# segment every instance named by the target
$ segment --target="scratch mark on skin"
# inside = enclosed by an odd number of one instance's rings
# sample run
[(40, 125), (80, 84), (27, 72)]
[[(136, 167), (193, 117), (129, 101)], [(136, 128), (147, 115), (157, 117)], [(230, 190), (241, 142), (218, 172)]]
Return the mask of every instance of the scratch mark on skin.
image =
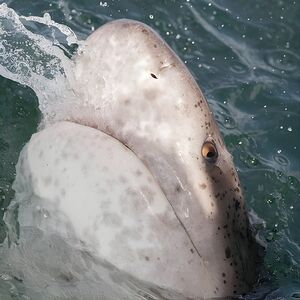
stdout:
[(171, 64), (167, 64), (160, 67), (161, 72), (162, 71), (168, 68), (174, 67), (176, 65), (173, 63), (169, 63)]

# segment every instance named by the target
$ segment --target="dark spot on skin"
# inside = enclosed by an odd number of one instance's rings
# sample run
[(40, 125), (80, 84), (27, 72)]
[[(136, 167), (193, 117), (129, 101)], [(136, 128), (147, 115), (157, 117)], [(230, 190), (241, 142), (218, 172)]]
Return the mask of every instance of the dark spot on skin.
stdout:
[(130, 104), (130, 100), (128, 99), (127, 98), (124, 102), (125, 105), (129, 105)]
[(244, 240), (245, 238), (242, 232), (239, 233), (241, 239)]
[(240, 209), (241, 208), (240, 204), (238, 200), (234, 199), (235, 201), (235, 209), (236, 211)]
[(145, 260), (148, 261), (151, 259), (147, 256), (145, 256)]
[(39, 154), (39, 158), (42, 158), (44, 154), (43, 150), (41, 150)]
[(204, 183), (200, 184), (199, 183), (199, 187), (204, 190), (205, 188), (206, 190), (207, 185)]
[(158, 45), (154, 44), (154, 48), (157, 48), (157, 46)]
[(75, 279), (72, 273), (70, 272), (66, 273), (61, 273), (59, 277), (63, 280), (67, 282), (70, 282), (74, 280)]
[(135, 173), (137, 177), (141, 176), (142, 174), (142, 173), (138, 168)]
[(223, 280), (223, 283), (226, 284), (226, 280)]
[(123, 176), (120, 176), (119, 178), (120, 182), (124, 184), (127, 183), (127, 178)]
[(227, 246), (225, 250), (225, 255), (228, 260), (231, 256), (231, 251), (229, 247)]
[(190, 248), (192, 249), (190, 249), (191, 253), (194, 253), (194, 249)]
[(222, 276), (225, 277), (227, 275), (224, 273), (222, 273)]
[(179, 185), (177, 185), (176, 188), (176, 192), (180, 193), (182, 190), (181, 186)]
[(152, 73), (150, 74), (152, 78), (157, 79), (158, 79), (156, 75)]
[(23, 282), (23, 280), (22, 279), (15, 276), (13, 276), (11, 277), (19, 282)]

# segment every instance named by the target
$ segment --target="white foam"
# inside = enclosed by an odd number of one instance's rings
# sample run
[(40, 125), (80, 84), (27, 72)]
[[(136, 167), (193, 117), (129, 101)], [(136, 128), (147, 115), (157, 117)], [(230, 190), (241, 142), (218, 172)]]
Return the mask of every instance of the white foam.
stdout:
[[(62, 49), (66, 49), (63, 44), (64, 42), (68, 45), (81, 44), (78, 40), (75, 33), (68, 27), (57, 23), (52, 20), (49, 14), (45, 14), (43, 17), (29, 16), (31, 17), (20, 16), (12, 9), (3, 3), (0, 7), (0, 75), (17, 82), (28, 86), (33, 89), (37, 96), (44, 123), (59, 119), (67, 119), (67, 112), (70, 111), (70, 106), (75, 106), (78, 100), (71, 87), (70, 82), (72, 75), (73, 61), (67, 57)], [(37, 25), (45, 25), (54, 32), (55, 30), (60, 32), (60, 42), (56, 37), (52, 40), (43, 35), (42, 31), (38, 34), (31, 31), (25, 27), (22, 22), (33, 22)], [(65, 40), (62, 40), (61, 33)]]

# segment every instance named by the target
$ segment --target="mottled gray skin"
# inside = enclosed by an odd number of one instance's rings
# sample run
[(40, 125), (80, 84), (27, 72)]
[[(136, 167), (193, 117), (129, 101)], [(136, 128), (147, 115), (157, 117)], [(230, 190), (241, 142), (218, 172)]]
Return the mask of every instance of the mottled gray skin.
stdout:
[[(65, 119), (72, 122), (58, 122), (53, 127), (45, 123), (45, 129), (33, 136), (20, 158), (15, 186), (21, 228), (33, 227), (47, 234), (55, 234), (77, 247), (83, 244), (99, 259), (103, 259), (122, 271), (142, 281), (193, 299), (223, 298), (247, 292), (256, 280), (257, 247), (250, 233), (249, 223), (238, 177), (231, 156), (228, 152), (202, 92), (184, 64), (157, 34), (149, 27), (141, 23), (128, 20), (120, 20), (106, 24), (93, 33), (87, 40), (81, 54), (75, 58), (74, 76), (69, 77), (70, 84), (79, 99), (65, 114)], [(209, 161), (201, 155), (204, 142), (213, 142), (219, 155), (215, 161)]]
[[(80, 97), (87, 100), (91, 106), (99, 109), (99, 117), (94, 119), (74, 114), (73, 119), (97, 128), (115, 137), (127, 146), (144, 162), (158, 182), (190, 239), (197, 250), (195, 254), (202, 258), (212, 279), (212, 285), (204, 296), (230, 296), (248, 291), (256, 279), (255, 274), (257, 256), (256, 245), (249, 231), (249, 224), (239, 181), (232, 159), (225, 146), (207, 103), (197, 84), (186, 67), (176, 55), (152, 29), (141, 23), (128, 20), (120, 20), (103, 25), (86, 40), (86, 48), (76, 61), (77, 65), (75, 75), (78, 81), (77, 90)], [(218, 151), (218, 160), (209, 164), (201, 155), (202, 144), (207, 140), (214, 141)]]

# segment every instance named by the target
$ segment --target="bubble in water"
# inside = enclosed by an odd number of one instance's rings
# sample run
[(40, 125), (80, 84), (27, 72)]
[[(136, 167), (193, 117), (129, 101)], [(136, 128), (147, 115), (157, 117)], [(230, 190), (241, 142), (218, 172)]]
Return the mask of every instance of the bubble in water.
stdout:
[(281, 150), (278, 150), (276, 154), (274, 156), (274, 160), (279, 164), (282, 166), (286, 166), (289, 165), (289, 161), (288, 158), (283, 155)]

